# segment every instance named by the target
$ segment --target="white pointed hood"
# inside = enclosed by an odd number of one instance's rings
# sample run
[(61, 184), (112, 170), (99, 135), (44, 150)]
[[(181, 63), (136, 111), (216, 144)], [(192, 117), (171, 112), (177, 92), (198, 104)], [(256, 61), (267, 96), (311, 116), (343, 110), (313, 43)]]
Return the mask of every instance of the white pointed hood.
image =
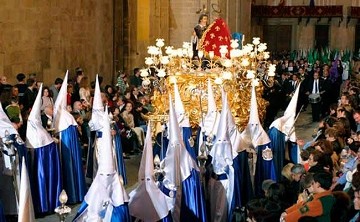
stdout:
[(144, 143), (144, 150), (142, 156), (138, 173), (138, 180), (139, 182), (145, 179), (145, 178), (152, 177), (154, 170), (154, 163), (153, 150), (153, 146), (151, 134), (151, 128), (150, 123), (148, 123), (146, 137)]
[(64, 78), (63, 82), (54, 106), (54, 124), (55, 130), (56, 132), (60, 132), (66, 129), (70, 126), (72, 125), (76, 126), (77, 124), (73, 116), (68, 112), (66, 108), (67, 104), (67, 95), (68, 75), (68, 71), (67, 71)]
[(181, 179), (182, 181), (186, 179), (186, 178), (190, 176), (190, 171), (193, 169), (199, 170), (197, 164), (194, 160), (190, 155), (189, 151), (186, 149), (182, 135), (180, 125), (182, 124), (177, 124), (176, 117), (176, 113), (170, 97), (169, 118), (169, 142), (174, 144), (178, 144), (177, 148), (180, 153), (180, 165)]
[(240, 150), (241, 136), (241, 134), (235, 122), (234, 116), (233, 116), (230, 108), (228, 108), (227, 121), (228, 126), (227, 126), (230, 138), (230, 140), (232, 148), (233, 153), (232, 151), (233, 158), (235, 158)]
[(258, 108), (257, 104), (255, 87), (254, 85), (252, 86), (251, 95), (250, 112), (250, 116), (248, 124), (244, 130), (241, 134), (241, 142), (240, 149), (244, 149), (250, 147), (251, 145), (254, 149), (255, 148), (260, 145), (264, 145), (269, 143), (271, 141), (270, 140), (267, 134), (264, 130), (260, 122), (258, 114)]
[(96, 145), (99, 153), (99, 165), (98, 170), (100, 174), (111, 174), (116, 172), (115, 167), (113, 151), (112, 146), (113, 148), (113, 145), (110, 126), (110, 119), (109, 119), (107, 106), (106, 105), (105, 111), (102, 116), (101, 122), (102, 124), (102, 128), (98, 131), (100, 131), (99, 136), (98, 136)]
[(87, 213), (89, 217), (94, 216), (97, 218), (100, 213), (104, 211), (104, 204), (108, 203), (105, 217), (104, 221), (109, 217), (108, 212), (111, 212), (110, 208), (117, 207), (124, 204), (126, 202), (128, 202), (129, 198), (127, 194), (121, 181), (121, 176), (116, 172), (114, 164), (113, 147), (111, 132), (110, 127), (110, 122), (106, 107), (102, 117), (102, 127), (98, 133), (96, 144), (99, 154), (99, 165), (97, 173), (94, 180), (91, 185), (84, 199), (87, 204), (88, 204)]
[(213, 91), (212, 85), (210, 79), (208, 79), (208, 88), (207, 97), (208, 101), (207, 114), (203, 117), (205, 118), (201, 118), (200, 123), (201, 129), (199, 143), (198, 148), (199, 146), (199, 153), (201, 153), (201, 148), (205, 142), (204, 139), (203, 135), (210, 136), (210, 138), (212, 138), (216, 135), (220, 120), (220, 114), (217, 110), (216, 103)]
[(67, 70), (64, 77), (63, 82), (54, 105), (54, 116), (56, 116), (56, 113), (61, 109), (66, 109), (66, 102), (65, 98), (67, 98), (63, 95), (66, 95), (67, 91), (68, 79), (68, 70)]
[(141, 161), (138, 174), (138, 184), (137, 188), (133, 190), (130, 194), (130, 198), (129, 205), (130, 214), (135, 217), (144, 220), (153, 221), (157, 221), (167, 216), (172, 207), (173, 199), (167, 196), (160, 190), (155, 181), (153, 176), (154, 174), (153, 147), (151, 133), (152, 131), (149, 123), (147, 127), (147, 132)]
[(91, 119), (89, 122), (89, 126), (91, 130), (92, 131), (96, 131), (100, 129), (102, 124), (101, 122), (102, 120), (102, 114), (104, 111), (104, 106), (101, 98), (101, 94), (100, 87), (98, 79), (98, 73), (96, 76), (96, 80), (94, 96), (92, 108), (92, 114)]
[(179, 127), (190, 127), (190, 123), (189, 118), (186, 114), (186, 112), (182, 101), (180, 95), (178, 87), (175, 81), (174, 85), (175, 105), (175, 110), (178, 123), (179, 123)]
[(259, 124), (260, 122), (258, 114), (258, 108), (257, 104), (256, 93), (255, 87), (256, 86), (252, 85), (251, 94), (250, 112), (249, 124)]
[(38, 93), (27, 121), (26, 136), (26, 146), (29, 148), (40, 148), (50, 144), (50, 143), (55, 142), (54, 141), (50, 135), (42, 125), (41, 116), (41, 108), (40, 110), (42, 100), (42, 96), (41, 94), (43, 85), (41, 83)]
[(228, 130), (228, 109), (229, 109), (227, 97), (227, 93), (226, 93), (223, 88), (222, 93), (222, 103), (223, 105), (222, 110), (220, 116), (220, 123), (217, 131), (215, 143), (213, 147), (210, 152), (210, 155), (213, 157), (212, 162), (215, 174), (220, 174), (224, 173), (228, 165), (232, 165), (232, 148), (230, 140), (230, 138)]
[(229, 141), (228, 120), (229, 107), (228, 103), (227, 94), (222, 88), (222, 103), (223, 105), (220, 116), (220, 122), (219, 127), (216, 134), (216, 141), (230, 142)]
[[(232, 165), (233, 163), (233, 154), (232, 143), (231, 145), (228, 129), (228, 119), (229, 107), (227, 97), (227, 93), (222, 88), (222, 101), (223, 107), (220, 116), (220, 122), (216, 137), (215, 143), (212, 148), (210, 152), (212, 159), (213, 172), (218, 175), (226, 174), (228, 180), (222, 180), (220, 181), (223, 185), (226, 191), (226, 198), (228, 206), (231, 206), (233, 196), (234, 188), (234, 170)], [(216, 192), (215, 190), (210, 192)], [(228, 210), (230, 213), (230, 208)]]
[(215, 99), (212, 86), (210, 79), (208, 79), (208, 108), (207, 112), (208, 114), (212, 112), (217, 112), (216, 102)]
[(163, 164), (165, 164), (164, 170), (165, 172), (165, 177), (163, 182), (166, 187), (170, 189), (174, 189), (180, 186), (180, 180), (181, 182), (180, 173), (180, 153), (181, 146), (184, 147), (178, 123), (178, 121), (172, 100), (171, 95), (169, 95), (169, 124), (168, 128), (169, 132), (169, 137), (168, 135), (169, 141), (168, 148), (166, 153), (166, 157), (163, 160)]
[(36, 222), (35, 217), (33, 205), (29, 178), (25, 162), (25, 158), (23, 156), (22, 161), (21, 177), (19, 193), (20, 197), (19, 198), (19, 206), (18, 221), (21, 222)]
[(101, 98), (101, 93), (100, 86), (98, 78), (98, 74), (97, 73), (96, 78), (95, 86), (94, 97), (92, 107), (93, 109), (98, 110), (102, 110), (100, 109), (104, 110), (104, 105)]
[(215, 99), (212, 86), (210, 80), (208, 80), (208, 110), (206, 115), (204, 119), (204, 123), (201, 124), (204, 129), (205, 133), (205, 135), (214, 135), (217, 133), (217, 129), (219, 125), (220, 118), (220, 114), (217, 110)]
[(274, 127), (283, 133), (288, 137), (290, 141), (295, 142), (296, 142), (295, 125), (296, 110), (297, 106), (299, 91), (301, 83), (297, 85), (297, 88), (288, 106), (285, 111), (283, 116), (277, 119), (271, 124), (269, 128)]

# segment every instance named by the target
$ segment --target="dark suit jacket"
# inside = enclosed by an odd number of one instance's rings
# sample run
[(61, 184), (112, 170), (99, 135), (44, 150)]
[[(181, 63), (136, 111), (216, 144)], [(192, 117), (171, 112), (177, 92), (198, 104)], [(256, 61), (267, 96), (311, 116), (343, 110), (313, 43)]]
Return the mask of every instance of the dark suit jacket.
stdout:
[(282, 90), (286, 96), (286, 94), (290, 94), (292, 91), (291, 92), (292, 85), (292, 81), (290, 80), (285, 80), (284, 82), (283, 80), (282, 86)]
[(323, 91), (325, 91), (324, 94), (324, 96), (329, 96), (329, 92), (331, 91), (332, 85), (330, 78), (325, 78), (327, 79), (323, 79)]
[[(318, 82), (319, 88), (319, 93), (323, 92), (325, 90), (324, 86), (324, 82), (323, 79), (319, 79), (319, 84)], [(313, 91), (314, 82), (314, 79), (310, 80), (308, 86), (308, 90), (307, 90), (311, 95)]]
[(41, 114), (41, 116), (42, 126), (46, 129), (47, 128), (47, 124), (48, 120), (49, 119), (47, 115), (43, 114)]
[(27, 88), (24, 93), (23, 100), (23, 106), (25, 107), (22, 109), (26, 111), (32, 107), (35, 101), (37, 95), (37, 91), (35, 89), (31, 90), (28, 88)]

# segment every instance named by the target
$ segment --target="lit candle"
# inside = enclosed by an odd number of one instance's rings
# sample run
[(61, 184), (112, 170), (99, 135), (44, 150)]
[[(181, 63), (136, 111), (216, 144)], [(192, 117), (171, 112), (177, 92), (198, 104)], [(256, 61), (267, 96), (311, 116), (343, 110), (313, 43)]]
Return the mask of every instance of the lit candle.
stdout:
[(189, 58), (192, 58), (193, 56), (193, 51), (191, 50), (188, 51)]
[(245, 35), (243, 33), (242, 40), (242, 47), (240, 48), (243, 48), (245, 40)]
[(47, 122), (47, 126), (49, 126), (49, 128), (52, 124), (52, 123), (51, 119), (48, 119)]
[(203, 52), (204, 51), (200, 50), (198, 52), (198, 57), (201, 59), (203, 56)]
[(159, 165), (160, 163), (160, 159), (158, 154), (157, 153), (154, 159), (154, 163), (155, 165)]
[(209, 51), (209, 58), (212, 59), (214, 58), (214, 51)]
[(217, 77), (214, 81), (215, 84), (220, 85), (221, 85), (223, 81), (222, 80), (220, 77)]
[(59, 200), (61, 204), (65, 204), (68, 200), (68, 197), (65, 190), (62, 190), (61, 194), (60, 192)]

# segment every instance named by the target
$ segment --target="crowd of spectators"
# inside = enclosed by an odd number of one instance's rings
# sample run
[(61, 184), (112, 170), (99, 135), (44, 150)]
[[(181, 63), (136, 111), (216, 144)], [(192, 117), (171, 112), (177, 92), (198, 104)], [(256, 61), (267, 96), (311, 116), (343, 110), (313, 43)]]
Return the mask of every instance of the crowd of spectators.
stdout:
[[(139, 74), (139, 69), (135, 68), (133, 72), (129, 77), (124, 73), (119, 73), (116, 85), (103, 85), (103, 79), (100, 75), (99, 80), (101, 91), (101, 97), (104, 104), (108, 105), (110, 110), (115, 124), (121, 132), (124, 154), (124, 158), (130, 158), (130, 155), (141, 151), (144, 141), (144, 134), (146, 130), (147, 113), (153, 109), (151, 105), (149, 96), (146, 89), (142, 87), (142, 80)], [(0, 89), (0, 100), (3, 108), (10, 120), (16, 127), (24, 141), (26, 138), (26, 128), (27, 118), (38, 93), (42, 95), (41, 111), (42, 113), (41, 117), (43, 125), (47, 130), (51, 128), (54, 105), (63, 82), (63, 79), (59, 77), (55, 79), (54, 84), (47, 86), (43, 86), (42, 92), (38, 92), (41, 82), (37, 81), (36, 76), (32, 75), (27, 78), (23, 72), (16, 75), (17, 83), (9, 83), (6, 76), (1, 76)], [(74, 74), (74, 78), (69, 78), (67, 89), (67, 109), (74, 117), (78, 125), (78, 130), (83, 151), (84, 159), (91, 139), (91, 134), (88, 123), (91, 117), (92, 103), (94, 94), (95, 84), (84, 72), (82, 68), (76, 68)]]
[[(278, 182), (272, 181), (263, 181), (264, 196), (251, 200), (246, 206), (246, 213), (248, 217), (258, 221), (276, 221), (280, 218), (286, 221), (318, 221), (350, 221), (360, 221), (357, 210), (360, 210), (360, 173), (358, 164), (360, 156), (360, 109), (359, 105), (360, 81), (358, 81), (359, 67), (354, 65), (352, 73), (344, 69), (340, 60), (336, 60), (329, 64), (321, 64), (317, 61), (313, 66), (303, 59), (296, 61), (284, 59), (274, 61), (277, 65), (276, 77), (268, 80), (264, 87), (263, 96), (269, 103), (264, 123), (265, 128), (269, 126), (281, 110), (286, 108), (296, 89), (299, 85), (299, 92), (297, 112), (306, 111), (311, 104), (312, 120), (320, 124), (311, 141), (298, 141), (301, 152), (302, 162), (297, 164), (290, 163), (285, 166), (282, 173), (283, 177)], [(139, 68), (135, 68), (130, 76), (120, 72), (115, 85), (103, 85), (103, 78), (99, 77), (102, 102), (108, 106), (112, 116), (114, 125), (119, 129), (122, 138), (124, 157), (129, 159), (131, 154), (141, 151), (144, 141), (148, 113), (154, 110), (151, 104), (149, 90), (143, 86)], [(51, 127), (53, 107), (63, 82), (62, 78), (56, 78), (52, 86), (44, 86), (42, 92), (37, 91), (39, 83), (34, 75), (27, 78), (25, 74), (19, 73), (16, 77), (18, 82), (14, 84), (9, 84), (5, 75), (0, 78), (0, 99), (3, 108), (18, 130), (21, 137), (25, 140), (27, 118), (38, 93), (42, 94), (42, 123), (45, 128)], [(74, 117), (78, 124), (78, 130), (85, 157), (92, 136), (88, 125), (91, 115), (95, 84), (84, 72), (82, 68), (77, 68), (73, 79), (68, 82), (67, 89), (67, 109)], [(312, 100), (312, 94), (318, 94), (319, 98)]]
[[(335, 60), (330, 64), (322, 64), (318, 61), (313, 65), (308, 64), (306, 60), (301, 59), (297, 61), (284, 59), (276, 61), (277, 67), (277, 76), (265, 86), (263, 97), (269, 101), (268, 109), (264, 125), (268, 127), (280, 111), (286, 108), (296, 89), (299, 85), (299, 94), (297, 108), (297, 112), (306, 111), (311, 104), (312, 122), (318, 122), (318, 127), (315, 131), (309, 130), (309, 134), (313, 134), (311, 141), (298, 140), (301, 159), (300, 163), (289, 163), (282, 169), (282, 178), (277, 181), (267, 180), (263, 182), (263, 196), (251, 200), (246, 206), (247, 217), (253, 221), (279, 221), (311, 221), (360, 221), (359, 213), (360, 207), (360, 167), (359, 163), (360, 157), (360, 112), (359, 101), (360, 95), (359, 62), (355, 61), (347, 74), (340, 60)], [(310, 94), (319, 94), (319, 98), (314, 102)]]

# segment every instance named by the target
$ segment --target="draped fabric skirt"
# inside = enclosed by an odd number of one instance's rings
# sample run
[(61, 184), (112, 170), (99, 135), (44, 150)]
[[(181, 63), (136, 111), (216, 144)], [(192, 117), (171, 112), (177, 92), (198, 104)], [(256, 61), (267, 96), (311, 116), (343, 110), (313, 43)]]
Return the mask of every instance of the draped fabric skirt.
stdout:
[(58, 148), (54, 142), (50, 144), (43, 147), (37, 148), (34, 149), (31, 171), (29, 171), (31, 175), (31, 182), (32, 196), (34, 207), (35, 212), (42, 213), (53, 212), (56, 207), (60, 205), (59, 198), (60, 193), (62, 189), (61, 172), (60, 157), (59, 153)]
[(67, 129), (60, 132), (61, 154), (62, 171), (63, 181), (63, 186), (68, 196), (68, 204), (70, 204), (82, 202), (86, 193), (86, 188), (84, 172), (82, 162), (82, 152), (81, 148), (78, 134), (76, 126), (71, 125)]
[(269, 130), (268, 134), (271, 141), (271, 146), (273, 149), (273, 161), (274, 163), (276, 176), (277, 180), (280, 180), (282, 176), (281, 173), (283, 166), (284, 168), (285, 154), (285, 134), (280, 131), (277, 128), (273, 127)]
[(125, 186), (127, 183), (127, 179), (125, 165), (123, 155), (123, 151), (122, 147), (121, 136), (118, 129), (116, 130), (117, 132), (115, 136), (114, 135), (115, 149), (116, 158), (117, 168), (118, 174), (122, 176), (124, 184)]
[[(117, 222), (132, 222), (131, 217), (129, 212), (128, 203), (123, 204), (116, 207), (114, 206), (108, 206), (109, 209), (104, 209), (104, 211), (99, 213), (99, 215), (103, 220), (100, 221)], [(73, 222), (80, 222), (85, 221), (85, 218), (87, 218), (87, 210), (89, 206), (84, 200), (80, 207), (77, 214), (74, 219)], [(97, 220), (101, 218), (96, 218), (96, 222)]]

